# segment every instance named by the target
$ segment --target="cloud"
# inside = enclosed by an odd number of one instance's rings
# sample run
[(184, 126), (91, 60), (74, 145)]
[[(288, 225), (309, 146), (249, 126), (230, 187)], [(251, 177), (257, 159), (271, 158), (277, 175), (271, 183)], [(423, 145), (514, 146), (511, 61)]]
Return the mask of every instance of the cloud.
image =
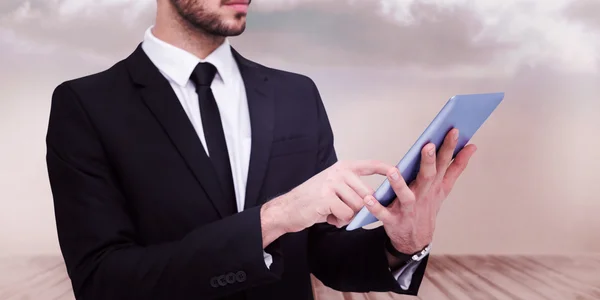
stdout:
[[(546, 0), (542, 2), (534, 0), (489, 0), (483, 1), (451, 0), (258, 0), (253, 3), (246, 33), (233, 39), (234, 45), (251, 58), (273, 63), (325, 67), (364, 67), (413, 70), (458, 75), (468, 74), (472, 76), (514, 74), (524, 67), (542, 66), (570, 72), (597, 72), (600, 65), (600, 31), (593, 31), (588, 28), (600, 28), (592, 8), (598, 5), (596, 0)], [(144, 30), (153, 23), (155, 0), (3, 0), (0, 6), (0, 40), (29, 51), (39, 48), (57, 52), (70, 51), (89, 58), (108, 62), (126, 56), (142, 39)]]
[[(596, 0), (491, 0), (481, 1), (459, 0), (379, 0), (380, 6), (373, 5), (373, 0), (338, 1), (328, 9), (323, 1), (301, 0), (273, 0), (266, 2), (257, 2), (256, 8), (263, 13), (255, 22), (277, 24), (292, 27), (305, 35), (330, 36), (333, 31), (347, 41), (354, 41), (346, 38), (368, 34), (380, 44), (395, 46), (399, 37), (406, 37), (402, 45), (414, 48), (423, 45), (418, 57), (426, 57), (427, 51), (436, 47), (440, 59), (445, 59), (446, 64), (455, 64), (454, 68), (463, 71), (458, 73), (503, 73), (513, 74), (523, 67), (547, 66), (569, 72), (597, 73), (600, 68), (600, 33), (582, 28), (581, 23), (565, 16), (565, 11), (576, 2), (587, 3), (581, 10), (588, 12), (590, 21), (598, 22), (594, 14), (587, 6), (598, 5)], [(321, 63), (320, 58), (325, 57), (328, 65), (347, 58), (338, 56), (327, 57), (327, 51), (317, 51), (304, 60), (302, 52), (295, 55), (304, 63), (311, 59)], [(444, 56), (450, 42), (452, 49), (466, 51), (467, 55), (475, 53), (473, 60), (461, 60), (459, 55), (451, 52), (449, 57)], [(334, 29), (322, 27), (307, 33), (304, 27), (313, 28), (304, 24), (321, 24), (330, 19), (335, 20)], [(302, 20), (290, 14), (278, 19), (276, 15), (292, 11), (301, 13), (311, 8), (321, 13), (309, 13)], [(286, 33), (277, 29), (280, 38), (298, 48), (304, 46), (301, 38), (286, 40)], [(390, 34), (382, 35), (370, 29), (384, 28), (386, 23), (381, 17), (394, 18), (391, 28), (383, 31)], [(402, 56), (383, 55), (382, 60), (395, 68)], [(366, 46), (360, 43), (365, 39), (355, 39), (352, 47), (365, 50)], [(349, 2), (355, 5), (354, 13), (359, 14), (360, 19), (350, 12)], [(371, 26), (354, 26), (365, 20)], [(382, 50), (378, 49), (371, 53), (382, 54)], [(269, 22), (274, 16), (277, 23)], [(488, 54), (491, 46), (494, 54)], [(437, 69), (441, 68), (433, 59)], [(395, 53), (405, 55), (401, 50)], [(403, 35), (406, 30), (411, 34)], [(437, 58), (432, 55), (427, 59)], [(471, 62), (471, 67), (464, 65)], [(314, 44), (307, 44), (317, 48)], [(407, 58), (414, 59), (414, 55)]]
[(600, 31), (600, 1), (596, 0), (576, 0), (568, 6), (565, 11), (565, 15), (573, 20), (581, 22), (590, 28), (590, 29)]
[(18, 0), (3, 0), (0, 4), (0, 13), (5, 14), (18, 13), (22, 13), (23, 10), (29, 10), (45, 12), (51, 10), (52, 7), (56, 5), (57, 0), (30, 0), (26, 1)]
[(318, 2), (297, 3), (292, 9), (272, 11), (259, 10), (250, 15), (248, 21), (248, 33), (236, 39), (241, 45), (256, 53), (275, 55), (285, 53), (300, 63), (321, 65), (398, 66), (416, 65), (426, 67), (439, 67), (486, 64), (493, 60), (496, 54), (515, 46), (508, 43), (500, 42), (489, 36), (482, 35), (483, 22), (476, 12), (465, 6), (440, 7), (433, 4), (414, 2), (409, 6), (413, 21), (404, 25), (391, 14), (382, 11), (382, 6), (375, 2), (350, 3), (338, 0), (330, 1), (322, 0)]
[(51, 47), (59, 51), (76, 51), (85, 56), (95, 56), (99, 58), (112, 58), (119, 55), (124, 55), (140, 42), (144, 31), (153, 21), (153, 11), (149, 1), (117, 0), (108, 1), (70, 0), (33, 0), (23, 1), (9, 0), (0, 7), (0, 27), (4, 33), (0, 35), (5, 41), (9, 35), (17, 36), (21, 42), (28, 40), (42, 47)]

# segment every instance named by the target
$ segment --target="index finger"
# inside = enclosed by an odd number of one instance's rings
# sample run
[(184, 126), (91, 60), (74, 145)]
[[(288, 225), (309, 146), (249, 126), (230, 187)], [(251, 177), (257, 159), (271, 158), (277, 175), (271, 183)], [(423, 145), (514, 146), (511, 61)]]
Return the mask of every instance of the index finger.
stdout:
[(360, 176), (365, 176), (378, 174), (381, 175), (385, 175), (393, 169), (394, 167), (383, 162), (375, 160), (364, 160), (360, 161), (355, 161), (350, 163), (349, 168), (356, 174)]

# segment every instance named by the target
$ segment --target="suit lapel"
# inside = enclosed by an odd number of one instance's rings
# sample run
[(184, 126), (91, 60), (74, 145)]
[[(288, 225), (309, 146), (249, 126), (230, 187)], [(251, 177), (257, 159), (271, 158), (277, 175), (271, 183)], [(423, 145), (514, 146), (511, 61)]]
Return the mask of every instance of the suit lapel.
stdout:
[(258, 65), (244, 58), (236, 51), (232, 49), (233, 54), (238, 64), (245, 86), (250, 118), (252, 139), (250, 159), (245, 200), (245, 209), (253, 207), (262, 203), (265, 199), (258, 199), (261, 188), (264, 180), (268, 165), (273, 135), (274, 126), (275, 108), (272, 88), (269, 84), (268, 77), (263, 73)]
[(126, 62), (130, 73), (135, 83), (139, 85), (143, 101), (159, 122), (201, 185), (216, 209), (222, 217), (232, 214), (228, 204), (223, 201), (223, 195), (214, 169), (193, 126), (168, 82), (157, 69), (139, 46)]

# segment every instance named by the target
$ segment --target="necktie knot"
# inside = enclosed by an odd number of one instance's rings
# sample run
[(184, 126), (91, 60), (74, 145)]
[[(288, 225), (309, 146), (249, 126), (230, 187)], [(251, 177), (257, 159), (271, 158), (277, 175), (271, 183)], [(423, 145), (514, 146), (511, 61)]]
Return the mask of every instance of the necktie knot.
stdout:
[(199, 63), (195, 68), (190, 78), (194, 83), (197, 87), (200, 86), (210, 86), (216, 74), (217, 70), (215, 66), (210, 63)]

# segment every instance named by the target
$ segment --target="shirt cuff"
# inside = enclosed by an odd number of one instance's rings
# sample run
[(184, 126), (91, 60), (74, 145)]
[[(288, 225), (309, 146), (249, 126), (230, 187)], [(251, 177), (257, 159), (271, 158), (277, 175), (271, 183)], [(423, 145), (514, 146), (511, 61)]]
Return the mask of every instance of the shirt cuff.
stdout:
[(411, 284), (412, 280), (414, 274), (421, 262), (422, 261), (411, 261), (401, 268), (397, 270), (392, 272), (394, 277), (400, 286), (403, 290), (408, 290)]
[(263, 255), (265, 263), (268, 269), (270, 269), (271, 264), (273, 263), (273, 259), (272, 255), (264, 251), (263, 250)]

